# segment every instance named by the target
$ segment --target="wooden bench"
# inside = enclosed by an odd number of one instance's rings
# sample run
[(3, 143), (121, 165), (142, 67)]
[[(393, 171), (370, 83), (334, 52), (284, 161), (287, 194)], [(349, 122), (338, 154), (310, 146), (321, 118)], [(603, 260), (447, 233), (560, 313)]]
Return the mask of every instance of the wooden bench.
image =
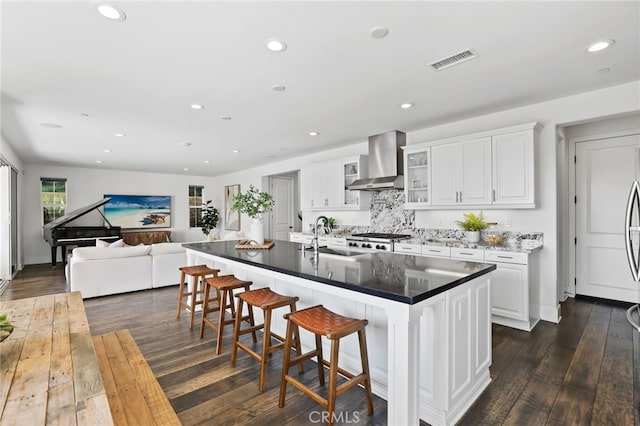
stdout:
[(94, 344), (114, 424), (119, 425), (182, 425), (178, 417), (146, 361), (128, 330), (122, 330), (115, 332), (93, 337)]

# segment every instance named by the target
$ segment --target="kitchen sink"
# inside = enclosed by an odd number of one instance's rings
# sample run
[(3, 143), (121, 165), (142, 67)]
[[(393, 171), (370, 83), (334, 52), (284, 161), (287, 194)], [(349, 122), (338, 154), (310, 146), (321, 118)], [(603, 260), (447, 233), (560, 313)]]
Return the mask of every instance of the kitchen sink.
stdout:
[[(319, 247), (319, 253), (320, 257), (331, 257), (340, 259), (345, 260), (356, 260), (357, 256), (360, 256), (366, 253), (356, 252), (345, 249), (334, 249), (326, 247)], [(307, 253), (313, 254), (313, 247), (304, 247), (299, 250), (303, 250)]]

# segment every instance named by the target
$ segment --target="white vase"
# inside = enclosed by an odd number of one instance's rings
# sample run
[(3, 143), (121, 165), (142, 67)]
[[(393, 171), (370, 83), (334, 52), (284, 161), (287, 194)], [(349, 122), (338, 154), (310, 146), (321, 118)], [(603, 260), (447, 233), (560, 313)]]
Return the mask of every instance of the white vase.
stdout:
[(466, 231), (466, 237), (467, 241), (471, 243), (475, 243), (479, 242), (480, 238), (480, 231)]
[(251, 239), (255, 241), (256, 243), (260, 245), (264, 244), (264, 227), (262, 221), (262, 219), (258, 218), (253, 218), (251, 225), (250, 231), (250, 235)]

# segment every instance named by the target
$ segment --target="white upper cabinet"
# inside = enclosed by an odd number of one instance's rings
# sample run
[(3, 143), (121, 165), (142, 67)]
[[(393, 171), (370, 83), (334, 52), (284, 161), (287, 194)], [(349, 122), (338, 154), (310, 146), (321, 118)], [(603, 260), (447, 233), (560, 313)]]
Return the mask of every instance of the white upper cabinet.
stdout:
[(431, 187), (430, 183), (431, 177), (431, 159), (430, 154), (431, 150), (429, 147), (416, 150), (406, 149), (408, 147), (403, 147), (404, 155), (405, 172), (404, 177), (405, 196), (406, 204), (414, 208), (422, 206), (427, 206), (431, 204)]
[(534, 205), (534, 132), (530, 130), (501, 134), (492, 137), (493, 193), (493, 204), (529, 204)]
[(367, 156), (360, 155), (351, 157), (337, 159), (309, 165), (301, 168), (301, 208), (305, 210), (350, 210), (369, 209), (369, 193), (362, 191), (349, 191), (346, 187), (356, 180), (367, 176)]
[(439, 145), (432, 147), (432, 184), (433, 196), (432, 205), (478, 205), (491, 203), (491, 136), (470, 140)]
[[(534, 147), (539, 126), (536, 122), (527, 124), (411, 146), (405, 148), (405, 186), (406, 208), (418, 209), (486, 207), (505, 208), (535, 208), (535, 180)], [(412, 165), (410, 156), (421, 152), (426, 152), (429, 163), (421, 178), (417, 178), (418, 182), (427, 182), (423, 193), (414, 188), (417, 173), (416, 166)]]

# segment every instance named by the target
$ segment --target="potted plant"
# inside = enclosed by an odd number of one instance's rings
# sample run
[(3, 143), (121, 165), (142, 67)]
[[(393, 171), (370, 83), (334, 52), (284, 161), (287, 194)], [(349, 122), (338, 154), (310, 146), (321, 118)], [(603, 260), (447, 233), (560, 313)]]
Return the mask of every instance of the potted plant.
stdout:
[(269, 193), (260, 191), (251, 184), (250, 187), (244, 194), (240, 193), (234, 196), (232, 210), (247, 214), (253, 221), (251, 225), (251, 238), (259, 245), (264, 244), (264, 230), (262, 222), (262, 215), (272, 209), (274, 204), (274, 199)]
[(330, 217), (326, 219), (322, 219), (325, 230), (325, 233), (330, 234), (335, 227), (336, 225), (336, 219), (332, 217)]
[(13, 330), (13, 324), (7, 319), (7, 315), (5, 312), (4, 314), (0, 314), (0, 342), (4, 340), (10, 335)]
[(466, 220), (462, 221), (456, 221), (466, 232), (466, 237), (469, 242), (479, 242), (480, 238), (480, 231), (487, 228), (489, 226), (484, 219), (482, 210), (478, 215), (471, 212), (467, 213), (462, 213)]
[(207, 202), (202, 204), (201, 230), (210, 241), (213, 238), (210, 234), (212, 230), (216, 228), (219, 218), (219, 213), (218, 209), (211, 205), (212, 201), (208, 200)]

